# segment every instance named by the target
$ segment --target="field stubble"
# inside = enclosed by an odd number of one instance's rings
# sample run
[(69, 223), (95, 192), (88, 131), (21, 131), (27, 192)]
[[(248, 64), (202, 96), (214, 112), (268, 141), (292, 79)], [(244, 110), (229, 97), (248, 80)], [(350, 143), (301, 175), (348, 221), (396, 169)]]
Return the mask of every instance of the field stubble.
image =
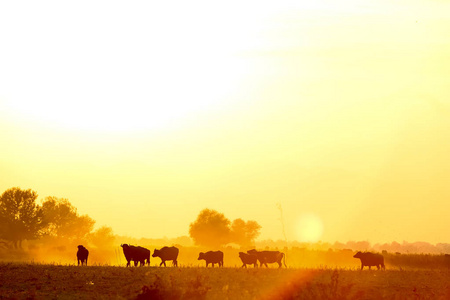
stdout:
[(450, 299), (450, 270), (410, 270), (364, 271), (345, 269), (291, 269), (259, 268), (255, 269), (227, 268), (201, 268), (195, 267), (173, 268), (146, 267), (130, 268), (111, 266), (86, 266), (13, 263), (0, 263), (0, 299)]

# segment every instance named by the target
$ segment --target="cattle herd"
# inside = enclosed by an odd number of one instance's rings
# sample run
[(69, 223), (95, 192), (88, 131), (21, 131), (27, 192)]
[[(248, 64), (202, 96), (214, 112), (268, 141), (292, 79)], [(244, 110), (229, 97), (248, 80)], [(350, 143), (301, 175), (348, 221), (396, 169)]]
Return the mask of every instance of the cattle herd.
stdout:
[[(245, 268), (249, 265), (256, 267), (261, 266), (269, 267), (267, 264), (276, 263), (280, 269), (284, 263), (286, 268), (284, 253), (277, 251), (258, 251), (253, 249), (246, 252), (239, 252), (239, 257), (243, 263), (242, 267)], [(127, 262), (126, 267), (131, 266), (132, 260), (135, 266), (139, 265), (141, 266), (150, 265), (150, 250), (140, 246), (135, 246), (126, 244), (122, 244), (123, 252)], [(361, 263), (361, 270), (366, 266), (370, 267), (375, 266), (379, 269), (385, 269), (384, 258), (381, 254), (377, 254), (369, 252), (358, 252), (352, 257), (360, 259)], [(178, 260), (179, 248), (173, 247), (164, 247), (160, 249), (154, 249), (152, 257), (158, 257), (162, 260), (159, 266), (166, 265), (166, 261), (172, 261), (172, 266), (178, 266)], [(224, 255), (222, 251), (199, 252), (198, 260), (205, 260), (207, 268), (210, 263), (213, 268), (216, 263), (219, 267), (223, 267), (224, 261)], [(87, 265), (87, 261), (89, 252), (83, 245), (79, 245), (77, 255), (78, 265)]]

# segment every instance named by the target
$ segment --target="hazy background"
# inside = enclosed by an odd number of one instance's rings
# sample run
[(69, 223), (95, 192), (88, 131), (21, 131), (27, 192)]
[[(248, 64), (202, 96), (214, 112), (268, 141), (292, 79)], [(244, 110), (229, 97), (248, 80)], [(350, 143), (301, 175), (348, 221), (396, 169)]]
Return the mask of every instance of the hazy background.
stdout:
[(131, 4), (114, 1), (78, 1), (73, 3), (20, 1), (0, 4), (0, 193), (14, 186), (37, 191), (41, 198), (52, 196), (68, 198), (81, 214), (87, 214), (97, 221), (96, 226), (108, 225), (119, 235), (155, 238), (188, 235), (189, 225), (203, 208), (215, 209), (231, 219), (255, 220), (262, 226), (260, 239), (284, 239), (277, 204), (281, 204), (287, 239), (303, 241), (334, 241), (365, 240), (372, 242), (408, 241), (449, 242), (450, 180), (450, 40), (450, 5), (443, 1), (384, 1), (303, 1), (278, 1), (274, 3), (255, 1), (230, 1), (219, 5), (205, 1), (173, 2), (157, 5), (138, 1)]

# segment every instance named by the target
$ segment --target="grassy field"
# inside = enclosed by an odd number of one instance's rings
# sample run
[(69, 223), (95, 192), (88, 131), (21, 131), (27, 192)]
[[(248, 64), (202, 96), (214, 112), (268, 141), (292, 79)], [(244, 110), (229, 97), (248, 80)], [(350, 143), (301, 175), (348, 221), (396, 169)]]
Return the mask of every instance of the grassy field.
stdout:
[(354, 269), (278, 269), (204, 268), (192, 267), (172, 268), (146, 267), (130, 268), (111, 266), (85, 266), (18, 263), (0, 263), (0, 299), (450, 299), (450, 271), (445, 269), (433, 270), (411, 270), (361, 271)]

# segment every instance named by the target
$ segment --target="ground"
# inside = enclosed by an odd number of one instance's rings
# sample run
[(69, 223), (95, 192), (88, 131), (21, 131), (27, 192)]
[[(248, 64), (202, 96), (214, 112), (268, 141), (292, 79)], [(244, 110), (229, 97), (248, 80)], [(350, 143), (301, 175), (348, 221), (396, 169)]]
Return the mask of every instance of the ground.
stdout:
[(114, 266), (96, 266), (54, 265), (19, 263), (0, 263), (0, 299), (178, 299), (450, 299), (450, 270), (388, 270), (384, 271), (348, 269), (271, 269), (260, 268), (256, 269), (226, 268), (201, 268), (147, 267), (129, 268)]

